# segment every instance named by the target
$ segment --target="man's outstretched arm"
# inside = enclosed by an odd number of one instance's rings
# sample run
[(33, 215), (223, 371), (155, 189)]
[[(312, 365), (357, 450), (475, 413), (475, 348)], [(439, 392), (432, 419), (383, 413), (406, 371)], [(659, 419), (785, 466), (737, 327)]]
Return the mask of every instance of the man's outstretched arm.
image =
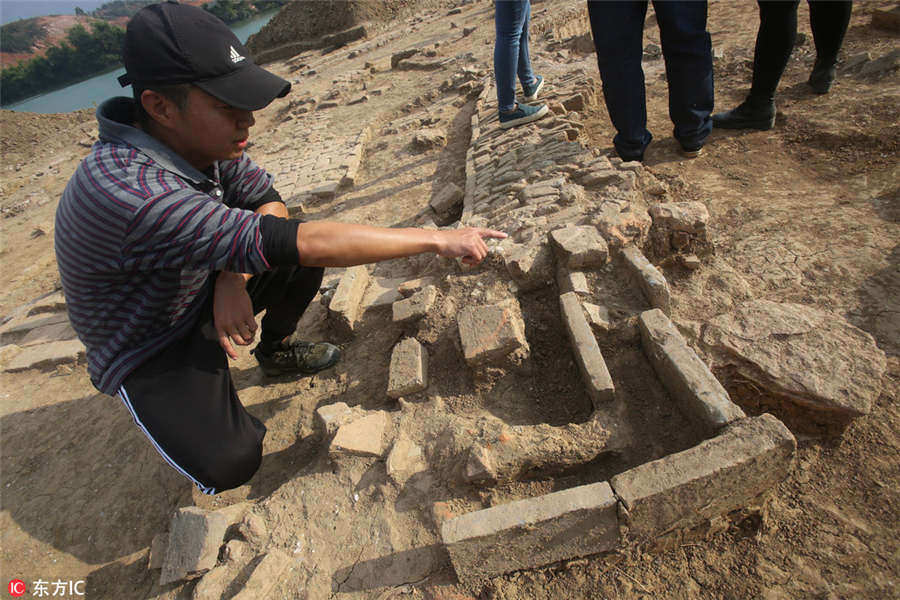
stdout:
[(372, 263), (425, 253), (434, 253), (444, 257), (461, 258), (465, 264), (478, 264), (488, 255), (488, 249), (485, 239), (502, 239), (508, 236), (503, 232), (482, 228), (470, 228), (450, 230), (431, 230), (412, 228), (385, 228), (354, 224), (320, 221), (299, 224), (297, 232), (297, 247), (301, 264), (308, 266), (341, 267)]

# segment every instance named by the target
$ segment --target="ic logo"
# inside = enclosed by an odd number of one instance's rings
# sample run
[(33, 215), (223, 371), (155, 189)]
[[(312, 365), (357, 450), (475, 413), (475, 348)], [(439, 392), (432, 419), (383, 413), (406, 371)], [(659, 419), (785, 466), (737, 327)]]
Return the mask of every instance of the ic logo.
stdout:
[(26, 585), (24, 581), (18, 579), (14, 579), (9, 582), (8, 586), (8, 590), (10, 595), (17, 598), (23, 596), (26, 592)]

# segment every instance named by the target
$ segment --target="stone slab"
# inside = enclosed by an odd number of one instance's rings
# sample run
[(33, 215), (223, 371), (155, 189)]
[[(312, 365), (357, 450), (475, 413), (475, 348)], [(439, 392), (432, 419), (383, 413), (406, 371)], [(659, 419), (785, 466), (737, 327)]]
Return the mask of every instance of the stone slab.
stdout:
[(564, 265), (573, 270), (597, 268), (601, 267), (607, 262), (608, 254), (608, 248), (606, 240), (601, 236), (596, 227), (589, 225), (583, 226), (567, 226), (552, 231), (549, 235), (556, 252), (558, 264)]
[(493, 362), (504, 357), (514, 351), (527, 345), (524, 334), (524, 326), (517, 302), (514, 300), (504, 304), (472, 306), (463, 308), (458, 315), (458, 325), (465, 360), (471, 367)]
[(521, 569), (535, 568), (560, 561), (614, 549), (620, 543), (616, 501), (608, 483), (602, 482), (569, 489), (537, 497), (517, 501), (462, 515), (445, 521), (441, 528), (442, 539), (449, 553), (459, 579), (464, 582), (476, 582), (489, 577)]
[(778, 303), (766, 300), (755, 300), (740, 303), (733, 312), (720, 315), (710, 320), (703, 330), (702, 341), (719, 362), (766, 391), (808, 410), (831, 415), (839, 419), (857, 417), (869, 413), (882, 388), (882, 379), (887, 367), (886, 357), (870, 334), (854, 326), (839, 315), (792, 303)]
[(69, 322), (67, 313), (63, 312), (50, 314), (42, 313), (32, 316), (13, 319), (0, 328), (0, 344), (17, 343), (34, 330), (43, 327), (65, 323)]
[(745, 417), (744, 412), (732, 402), (728, 393), (707, 366), (687, 343), (667, 316), (659, 309), (642, 312), (638, 320), (644, 350), (660, 381), (688, 414), (704, 423), (709, 430), (716, 431), (733, 421)]
[(369, 282), (369, 276), (367, 268), (363, 265), (348, 268), (341, 277), (334, 295), (329, 304), (329, 313), (333, 318), (335, 328), (341, 335), (351, 335), (361, 312), (362, 299)]
[(55, 368), (57, 365), (81, 360), (85, 354), (85, 346), (77, 339), (72, 340), (52, 342), (31, 346), (23, 349), (9, 360), (4, 370), (10, 372), (24, 371), (30, 369), (38, 369), (47, 370)]
[(391, 357), (387, 395), (393, 398), (399, 398), (403, 396), (423, 391), (427, 388), (427, 351), (415, 338), (405, 338), (394, 347)]
[(165, 559), (163, 563), (160, 578), (160, 586), (185, 579), (199, 576), (215, 566), (228, 524), (226, 518), (220, 514), (206, 511), (197, 507), (190, 506), (178, 509), (173, 516), (170, 527)]
[(575, 292), (568, 292), (560, 296), (560, 304), (563, 320), (571, 342), (574, 354), (589, 394), (595, 408), (615, 398), (615, 388), (608, 369), (599, 347), (585, 316), (580, 301)]
[(795, 438), (782, 422), (768, 414), (757, 417), (742, 419), (730, 425), (719, 435), (687, 450), (641, 465), (612, 478), (610, 484), (623, 505), (629, 539), (648, 540), (674, 530), (694, 527), (707, 520), (762, 501), (770, 490), (791, 472), (796, 444)]
[(671, 311), (671, 296), (668, 283), (660, 271), (656, 269), (636, 246), (628, 245), (621, 249), (626, 265), (630, 268), (649, 303), (654, 307), (660, 309), (668, 315)]
[(340, 426), (332, 441), (329, 449), (331, 454), (350, 454), (362, 456), (382, 456), (385, 451), (384, 433), (388, 426), (388, 415), (383, 411), (377, 411), (346, 423)]
[(394, 323), (405, 323), (421, 319), (425, 317), (431, 309), (437, 298), (437, 288), (432, 285), (428, 285), (423, 289), (415, 293), (408, 298), (398, 300), (392, 304), (392, 318)]

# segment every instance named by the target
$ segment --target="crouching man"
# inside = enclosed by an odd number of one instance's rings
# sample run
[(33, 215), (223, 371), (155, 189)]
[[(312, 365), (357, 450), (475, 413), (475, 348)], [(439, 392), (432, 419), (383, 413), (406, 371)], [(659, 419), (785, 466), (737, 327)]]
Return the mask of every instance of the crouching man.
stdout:
[(91, 381), (102, 393), (119, 396), (143, 432), (168, 463), (210, 495), (248, 482), (260, 465), (265, 427), (241, 405), (229, 373), (228, 358), (237, 358), (234, 345), (249, 345), (257, 338), (255, 314), (265, 310), (254, 354), (265, 374), (315, 373), (339, 361), (339, 348), (327, 343), (288, 342), (302, 314), (317, 293), (325, 266), (349, 266), (430, 252), (476, 265), (489, 253), (484, 239), (506, 237), (500, 232), (483, 229), (440, 231), (384, 228), (329, 222), (301, 222), (290, 218), (270, 176), (245, 154), (254, 111), (289, 93), (291, 84), (254, 64), (248, 52), (223, 22), (201, 9), (171, 2), (144, 7), (128, 24), (123, 54), (126, 71), (119, 82), (133, 87), (133, 98), (115, 97), (98, 107), (99, 139), (66, 186), (57, 211), (54, 245), (71, 322), (86, 347)]

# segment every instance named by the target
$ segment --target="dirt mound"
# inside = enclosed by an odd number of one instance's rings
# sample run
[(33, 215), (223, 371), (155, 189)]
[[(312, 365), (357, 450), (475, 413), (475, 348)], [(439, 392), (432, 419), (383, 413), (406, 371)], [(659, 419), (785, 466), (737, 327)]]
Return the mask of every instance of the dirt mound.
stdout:
[[(4, 110), (0, 111), (0, 128), (3, 132), (0, 142), (0, 151), (6, 164), (25, 162), (37, 155), (46, 153), (48, 149), (70, 144), (92, 134), (96, 128), (93, 109), (84, 109), (69, 113), (47, 114), (48, 115)], [(71, 133), (73, 128), (84, 124), (84, 134)]]
[(364, 23), (385, 24), (411, 15), (415, 12), (441, 5), (438, 0), (377, 0), (369, 2), (361, 2), (357, 0), (337, 0), (330, 2), (290, 2), (265, 26), (248, 40), (247, 46), (254, 55), (288, 43), (315, 39), (323, 35), (348, 29)]

